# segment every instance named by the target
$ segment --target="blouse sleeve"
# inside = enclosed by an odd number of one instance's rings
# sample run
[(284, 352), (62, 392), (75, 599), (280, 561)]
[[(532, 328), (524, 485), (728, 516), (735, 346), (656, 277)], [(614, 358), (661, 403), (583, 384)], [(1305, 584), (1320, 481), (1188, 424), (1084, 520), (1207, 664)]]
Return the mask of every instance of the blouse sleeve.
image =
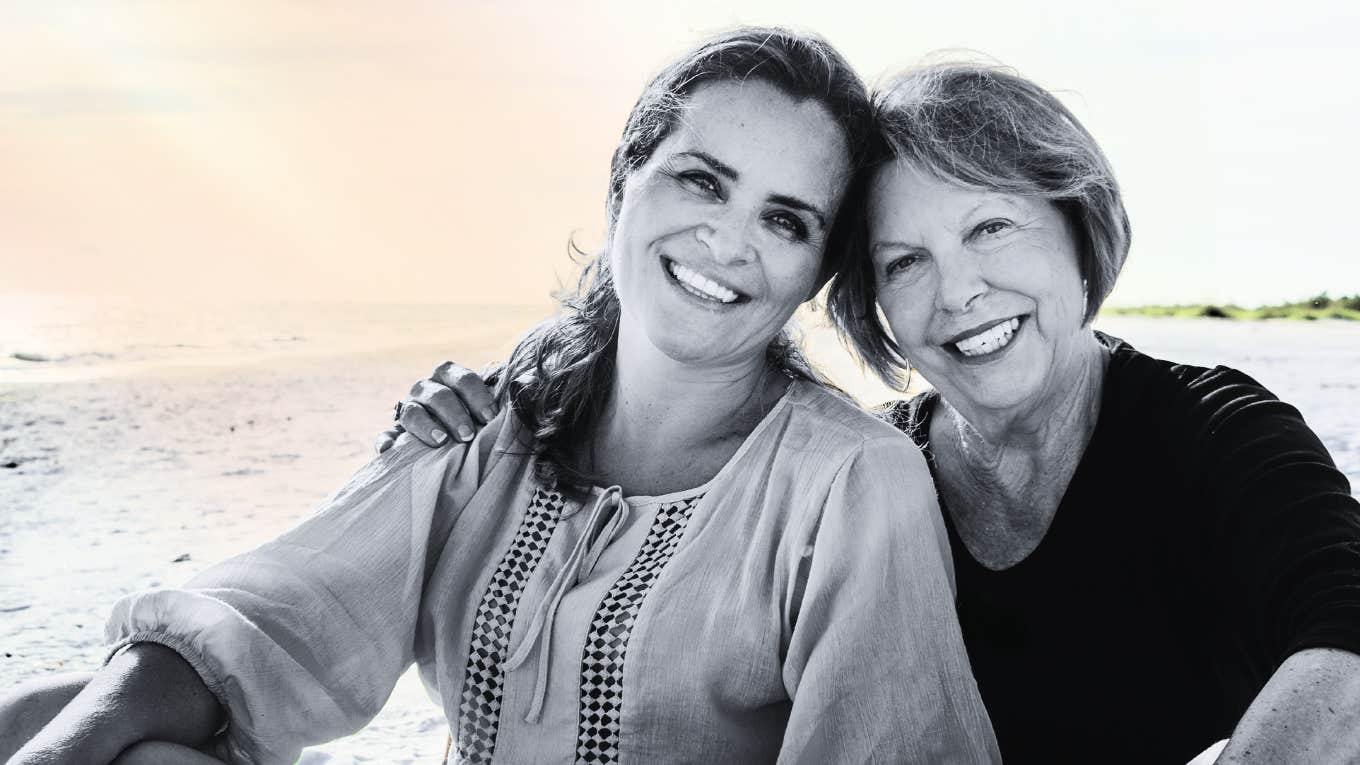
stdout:
[(430, 451), (407, 438), (366, 466), (307, 520), (274, 541), (203, 571), (182, 589), (154, 590), (126, 597), (117, 603), (105, 631), (114, 653), (135, 642), (155, 642), (174, 649), (192, 665), (223, 706), (227, 717), (226, 732), (214, 739), (214, 754), (229, 763), (293, 763), (303, 747), (355, 732), (379, 712), (401, 674), (413, 661), (413, 642), (427, 564), (432, 565), (458, 513), (476, 489), (491, 454), (481, 439)]
[(988, 763), (1001, 761), (991, 726), (972, 675), (956, 616), (948, 542), (924, 458), (905, 437), (884, 437), (869, 440), (839, 468), (807, 551), (807, 579), (785, 661), (784, 676), (793, 704), (779, 762), (784, 763)]
[(1330, 647), (1360, 653), (1360, 509), (1345, 475), (1336, 468), (1326, 449), (1295, 408), (1281, 401), (1245, 374), (1221, 367), (1204, 373), (1187, 388), (1191, 403), (1180, 419), (1195, 429), (1176, 440), (1185, 445), (1180, 467), (1196, 479), (1211, 522), (1207, 539), (1223, 607), (1240, 628), (1246, 651), (1266, 677), (1291, 654), (1305, 648)]

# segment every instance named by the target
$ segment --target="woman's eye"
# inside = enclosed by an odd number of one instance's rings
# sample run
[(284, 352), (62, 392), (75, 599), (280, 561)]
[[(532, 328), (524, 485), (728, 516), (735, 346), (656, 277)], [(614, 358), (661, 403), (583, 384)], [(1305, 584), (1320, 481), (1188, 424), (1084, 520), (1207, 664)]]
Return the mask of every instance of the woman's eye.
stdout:
[(1011, 227), (1010, 221), (1002, 219), (994, 219), (992, 220), (984, 221), (974, 228), (972, 233), (974, 237), (979, 236), (994, 236)]
[(782, 212), (770, 214), (767, 219), (785, 231), (792, 237), (798, 240), (803, 240), (807, 238), (808, 232), (806, 225), (797, 216)]
[(720, 196), (721, 188), (715, 178), (710, 174), (699, 171), (690, 171), (677, 174), (677, 177), (682, 183), (703, 194), (716, 197)]
[(892, 260), (887, 263), (884, 269), (885, 275), (891, 275), (897, 272), (905, 270), (911, 267), (919, 258), (915, 255), (903, 255)]

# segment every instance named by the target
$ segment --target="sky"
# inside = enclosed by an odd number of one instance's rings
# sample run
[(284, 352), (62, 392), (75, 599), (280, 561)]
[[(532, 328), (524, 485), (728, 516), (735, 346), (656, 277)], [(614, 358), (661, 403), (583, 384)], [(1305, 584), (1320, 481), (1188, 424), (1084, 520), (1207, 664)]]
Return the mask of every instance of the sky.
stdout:
[(1251, 305), (1330, 293), (1360, 293), (1360, 260), (1352, 243), (1360, 162), (1360, 91), (1353, 42), (1360, 18), (1356, 3), (1225, 4), (982, 2), (700, 2), (680, 4), (522, 0), (373, 3), (213, 0), (0, 0), (0, 292), (179, 298), (344, 300), (532, 304), (575, 276), (567, 242), (590, 249), (600, 244), (608, 161), (627, 113), (644, 84), (669, 58), (711, 33), (739, 23), (779, 24), (818, 33), (839, 47), (870, 83), (923, 60), (962, 55), (997, 60), (1057, 92), (1102, 143), (1122, 184), (1134, 231), (1132, 252), (1111, 304), (1213, 302)]

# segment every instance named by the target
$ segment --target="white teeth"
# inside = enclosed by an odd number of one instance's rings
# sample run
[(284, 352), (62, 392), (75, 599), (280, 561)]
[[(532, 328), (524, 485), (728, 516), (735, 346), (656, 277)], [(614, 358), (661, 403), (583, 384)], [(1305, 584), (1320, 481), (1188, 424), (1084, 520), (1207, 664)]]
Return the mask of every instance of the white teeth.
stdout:
[(667, 261), (670, 272), (690, 293), (702, 298), (724, 303), (734, 302), (738, 297), (738, 293), (725, 287), (695, 271), (673, 261)]
[(1019, 318), (1013, 318), (987, 330), (957, 342), (955, 345), (959, 352), (966, 356), (971, 357), (988, 354), (999, 350), (1008, 345), (1019, 325)]

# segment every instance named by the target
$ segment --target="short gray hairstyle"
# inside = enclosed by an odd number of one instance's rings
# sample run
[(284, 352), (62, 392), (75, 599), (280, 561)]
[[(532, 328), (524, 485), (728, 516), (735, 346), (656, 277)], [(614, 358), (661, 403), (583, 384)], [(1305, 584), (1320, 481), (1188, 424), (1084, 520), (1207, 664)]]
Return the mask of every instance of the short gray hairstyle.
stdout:
[[(1132, 231), (1111, 166), (1092, 135), (1052, 93), (1013, 72), (999, 67), (968, 63), (944, 63), (910, 70), (894, 78), (874, 94), (874, 105), (880, 141), (874, 152), (879, 165), (900, 159), (945, 181), (967, 187), (1046, 199), (1055, 205), (1072, 226), (1078, 240), (1078, 267), (1084, 281), (1087, 322), (1091, 321), (1112, 289), (1127, 257)], [(861, 231), (859, 252), (832, 283), (827, 306), (840, 331), (864, 362), (890, 385), (898, 385), (906, 361), (893, 342), (877, 310), (872, 261), (867, 250), (867, 232)]]

